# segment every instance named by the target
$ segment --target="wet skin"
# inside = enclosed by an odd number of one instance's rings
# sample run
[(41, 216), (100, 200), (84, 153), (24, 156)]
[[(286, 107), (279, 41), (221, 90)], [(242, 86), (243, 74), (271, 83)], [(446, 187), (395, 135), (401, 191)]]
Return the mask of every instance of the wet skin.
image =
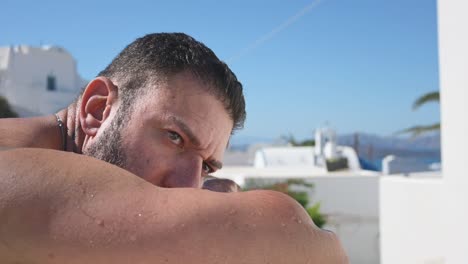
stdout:
[[(128, 158), (128, 166), (124, 169), (85, 155), (60, 151), (61, 145), (60, 132), (53, 116), (30, 119), (0, 120), (0, 145), (17, 148), (0, 152), (0, 263), (232, 263), (346, 263), (347, 259), (337, 239), (333, 234), (316, 228), (302, 207), (289, 197), (276, 192), (262, 191), (229, 194), (184, 187), (199, 187), (203, 177), (220, 165), (229, 138), (232, 122), (220, 102), (206, 91), (201, 83), (187, 75), (180, 75), (165, 83), (174, 89), (157, 89), (142, 98), (122, 134), (123, 138), (122, 146)], [(91, 81), (82, 104), (73, 106), (58, 113), (69, 128), (69, 151), (76, 149), (84, 151), (100, 140), (104, 130), (109, 127), (119, 107), (118, 84), (104, 79)], [(75, 141), (70, 136), (76, 130)], [(188, 93), (183, 87), (192, 87)]]

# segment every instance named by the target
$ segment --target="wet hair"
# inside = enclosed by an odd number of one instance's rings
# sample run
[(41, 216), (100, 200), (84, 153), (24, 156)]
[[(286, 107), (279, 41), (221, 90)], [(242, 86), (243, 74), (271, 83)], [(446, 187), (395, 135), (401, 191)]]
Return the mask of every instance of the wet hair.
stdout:
[(214, 52), (202, 43), (183, 33), (157, 33), (146, 35), (137, 39), (126, 47), (105, 69), (98, 74), (113, 80), (117, 80), (119, 84), (119, 94), (122, 100), (122, 112), (128, 117), (135, 104), (135, 100), (146, 93), (152, 87), (160, 81), (164, 81), (178, 73), (188, 72), (206, 84), (207, 91), (221, 101), (233, 122), (233, 131), (242, 128), (246, 117), (245, 104), (242, 85), (228, 66), (217, 57)]

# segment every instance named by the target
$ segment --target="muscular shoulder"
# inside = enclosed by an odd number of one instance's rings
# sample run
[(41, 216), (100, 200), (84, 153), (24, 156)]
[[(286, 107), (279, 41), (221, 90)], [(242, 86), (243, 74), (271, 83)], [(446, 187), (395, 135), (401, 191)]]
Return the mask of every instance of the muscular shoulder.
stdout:
[[(272, 191), (253, 191), (241, 193), (218, 194), (210, 197), (208, 191), (204, 200), (197, 200), (206, 202), (204, 207), (193, 206), (194, 226), (197, 231), (185, 232), (186, 242), (185, 247), (197, 247), (189, 244), (191, 240), (198, 240), (201, 233), (209, 239), (204, 240), (203, 248), (208, 248), (208, 251), (199, 250), (206, 255), (215, 256), (224, 255), (223, 261), (229, 263), (347, 263), (346, 256), (338, 240), (334, 234), (317, 228), (302, 207), (295, 201), (284, 194)], [(201, 198), (204, 194), (199, 194), (197, 198)], [(183, 223), (187, 223), (188, 219), (185, 219)], [(197, 214), (197, 207), (200, 211)]]
[[(52, 238), (57, 237), (61, 242), (54, 252), (55, 260), (69, 261), (74, 258), (78, 263), (96, 263), (95, 256), (100, 262), (125, 263), (125, 258), (131, 257), (135, 262), (164, 261), (175, 263), (191, 262), (196, 263), (308, 263), (343, 263), (341, 247), (334, 236), (316, 228), (300, 205), (285, 195), (270, 191), (257, 191), (229, 194), (186, 188), (165, 189), (154, 186), (119, 168), (83, 155), (43, 149), (16, 149), (0, 152), (0, 202), (0, 215), (8, 215), (10, 219), (19, 219), (3, 223), (8, 225), (0, 235), (6, 240), (16, 238), (21, 234), (24, 241), (42, 241), (44, 248), (53, 248), (58, 243)], [(30, 252), (36, 260), (49, 254), (46, 252), (35, 252), (36, 248), (28, 248), (27, 244), (17, 246), (24, 252)], [(67, 244), (77, 249), (75, 253), (65, 250)]]

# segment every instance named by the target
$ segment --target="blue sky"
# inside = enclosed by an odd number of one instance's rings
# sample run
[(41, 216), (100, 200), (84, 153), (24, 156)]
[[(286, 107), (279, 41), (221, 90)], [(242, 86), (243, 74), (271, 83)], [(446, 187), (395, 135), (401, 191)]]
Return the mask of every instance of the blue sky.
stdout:
[(78, 61), (78, 71), (85, 78), (90, 79), (106, 66), (118, 52), (137, 37), (153, 32), (185, 32), (205, 43), (223, 60), (227, 61), (244, 86), (247, 105), (248, 118), (244, 130), (237, 133), (240, 137), (255, 137), (276, 138), (290, 133), (300, 139), (310, 137), (314, 129), (327, 123), (340, 133), (365, 132), (386, 135), (415, 124), (431, 124), (440, 120), (438, 104), (429, 104), (416, 111), (411, 110), (412, 103), (421, 94), (438, 89), (437, 21), (435, 0), (366, 0), (346, 1), (342, 0), (252, 1), (216, 1), (212, 0), (182, 1), (27, 1), (3, 0), (0, 21), (0, 46), (23, 44), (33, 45), (54, 44), (66, 48)]

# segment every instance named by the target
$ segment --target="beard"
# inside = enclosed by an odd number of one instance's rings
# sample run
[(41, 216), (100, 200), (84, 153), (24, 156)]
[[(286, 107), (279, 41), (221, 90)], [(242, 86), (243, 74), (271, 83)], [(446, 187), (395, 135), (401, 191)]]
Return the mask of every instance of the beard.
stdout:
[(128, 165), (128, 157), (122, 145), (122, 130), (124, 127), (125, 114), (121, 112), (118, 112), (115, 117), (112, 121), (109, 127), (104, 130), (98, 141), (90, 145), (87, 149), (83, 150), (83, 154), (93, 157), (112, 164), (117, 166), (123, 169), (127, 169)]

